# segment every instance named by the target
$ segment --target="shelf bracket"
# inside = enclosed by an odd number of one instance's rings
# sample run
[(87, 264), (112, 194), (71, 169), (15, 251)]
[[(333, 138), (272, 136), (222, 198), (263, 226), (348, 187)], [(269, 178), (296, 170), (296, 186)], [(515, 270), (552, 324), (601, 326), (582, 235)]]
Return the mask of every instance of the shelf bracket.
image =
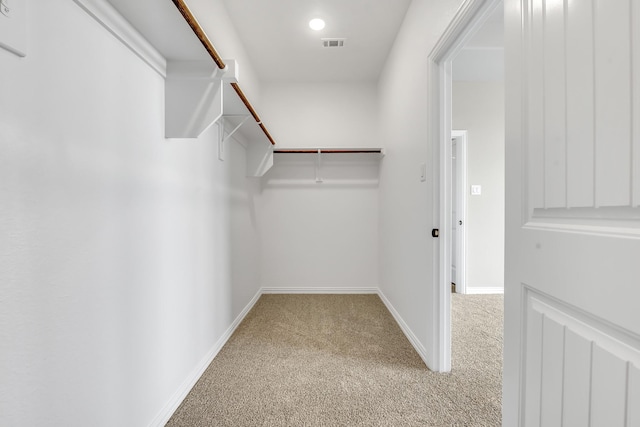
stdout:
[[(219, 160), (224, 161), (224, 143), (228, 141), (247, 121), (251, 116), (249, 115), (234, 115), (230, 116), (221, 116), (217, 123), (218, 125), (218, 156)], [(238, 125), (230, 132), (225, 136), (225, 117), (242, 117), (242, 119)]]

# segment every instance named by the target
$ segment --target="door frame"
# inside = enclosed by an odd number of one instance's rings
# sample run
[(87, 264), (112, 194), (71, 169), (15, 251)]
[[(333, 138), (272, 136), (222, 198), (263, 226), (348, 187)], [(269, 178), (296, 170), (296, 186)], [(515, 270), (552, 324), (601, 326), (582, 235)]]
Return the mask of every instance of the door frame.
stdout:
[[(467, 130), (451, 130), (451, 138), (456, 140), (457, 151), (456, 158), (456, 202), (458, 219), (463, 222), (462, 227), (456, 229), (456, 293), (467, 294), (466, 280), (467, 254), (466, 252), (467, 238), (466, 228), (467, 224)], [(452, 191), (451, 185), (446, 191)], [(452, 209), (449, 215), (451, 216)]]
[(498, 6), (502, 4), (503, 0), (465, 0), (449, 25), (428, 56), (428, 113), (430, 129), (428, 139), (432, 154), (431, 159), (433, 171), (433, 206), (434, 228), (439, 229), (439, 239), (434, 240), (434, 258), (433, 294), (434, 361), (433, 370), (439, 372), (449, 372), (451, 368), (451, 263), (450, 255), (451, 245), (451, 193), (446, 191), (450, 184), (450, 170), (452, 119), (452, 63), (453, 59)]

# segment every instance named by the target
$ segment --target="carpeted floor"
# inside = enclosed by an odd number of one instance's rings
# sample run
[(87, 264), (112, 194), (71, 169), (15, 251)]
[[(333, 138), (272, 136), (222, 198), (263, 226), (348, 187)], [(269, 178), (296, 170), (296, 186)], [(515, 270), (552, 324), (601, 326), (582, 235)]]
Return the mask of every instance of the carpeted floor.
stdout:
[(448, 374), (433, 373), (427, 369), (377, 295), (263, 295), (169, 421), (169, 426), (499, 426), (501, 418), (502, 313), (502, 295), (453, 295), (453, 371)]

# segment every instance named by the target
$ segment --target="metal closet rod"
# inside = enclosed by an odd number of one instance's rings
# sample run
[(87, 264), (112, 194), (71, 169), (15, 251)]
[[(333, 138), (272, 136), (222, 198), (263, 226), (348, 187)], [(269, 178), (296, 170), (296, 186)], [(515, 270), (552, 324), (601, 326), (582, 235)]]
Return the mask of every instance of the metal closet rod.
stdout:
[[(174, 4), (180, 12), (188, 24), (200, 41), (212, 59), (219, 69), (224, 69), (226, 65), (218, 53), (202, 28), (184, 1), (185, 0), (172, 0)], [(231, 83), (232, 86), (245, 106), (249, 111), (272, 145), (276, 144), (274, 140), (260, 119), (257, 113), (244, 94), (237, 83)]]
[(274, 149), (274, 153), (294, 153), (307, 154), (328, 153), (363, 153), (382, 153), (382, 149)]

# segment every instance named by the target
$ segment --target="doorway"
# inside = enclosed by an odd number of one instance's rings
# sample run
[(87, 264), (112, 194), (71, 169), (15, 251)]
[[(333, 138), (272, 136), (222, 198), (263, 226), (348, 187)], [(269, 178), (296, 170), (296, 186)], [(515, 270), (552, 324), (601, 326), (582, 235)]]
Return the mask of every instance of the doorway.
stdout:
[[(437, 304), (435, 316), (437, 331), (435, 339), (436, 356), (435, 371), (446, 372), (451, 370), (451, 266), (452, 228), (451, 163), (452, 149), (451, 142), (453, 125), (452, 112), (453, 95), (452, 90), (453, 61), (462, 50), (494, 12), (502, 9), (502, 0), (466, 0), (450, 25), (429, 55), (429, 103), (432, 107), (430, 118), (430, 124), (432, 131), (430, 140), (433, 151), (435, 175), (434, 190), (434, 205), (439, 207), (436, 220), (440, 231), (438, 245), (438, 258), (434, 281), (439, 284), (436, 288), (434, 297)], [(469, 284), (467, 276), (465, 287)]]
[[(505, 153), (504, 86), (504, 26), (502, 9), (498, 7), (489, 15), (484, 23), (465, 44), (452, 61), (452, 129), (466, 129), (465, 153), (469, 150), (468, 162), (454, 171), (453, 166), (460, 163), (455, 158), (462, 156), (456, 132), (452, 130), (452, 140), (457, 143), (452, 146), (452, 211), (458, 216), (452, 218), (452, 248), (459, 246), (459, 235), (466, 235), (466, 259), (456, 260), (465, 254), (452, 250), (452, 259), (466, 267), (463, 287), (456, 276), (457, 292), (473, 294), (502, 293), (504, 288), (504, 260), (505, 198), (504, 157)], [(462, 179), (461, 172), (468, 176), (469, 184), (453, 185)], [(458, 206), (468, 201), (467, 218), (462, 217), (464, 213)]]

